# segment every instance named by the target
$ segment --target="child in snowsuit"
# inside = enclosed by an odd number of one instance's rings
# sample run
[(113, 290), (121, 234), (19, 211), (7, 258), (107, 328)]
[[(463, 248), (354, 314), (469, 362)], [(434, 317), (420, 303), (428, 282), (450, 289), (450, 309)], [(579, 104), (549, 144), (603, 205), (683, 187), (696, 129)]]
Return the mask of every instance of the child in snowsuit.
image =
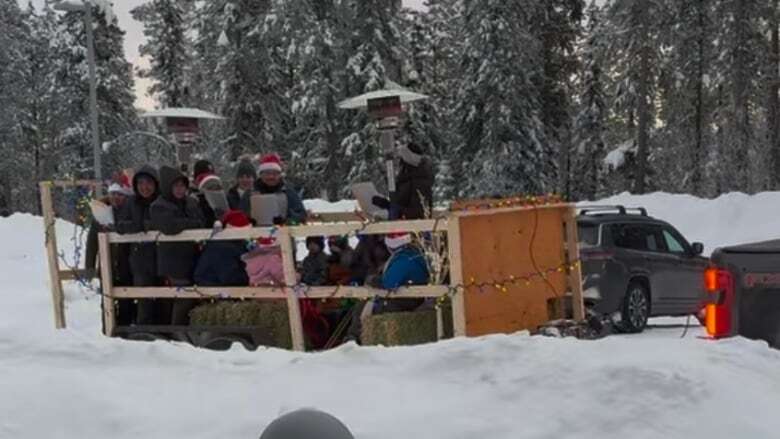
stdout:
[(352, 280), (352, 274), (350, 270), (353, 263), (354, 255), (354, 251), (349, 244), (348, 237), (339, 237), (331, 236), (328, 240), (328, 245), (331, 254), (328, 260), (328, 285), (349, 285)]
[(254, 286), (285, 286), (285, 280), (282, 259), (281, 248), (274, 237), (259, 238), (256, 247), (240, 257), (246, 263), (246, 270), (249, 280), (249, 285)]
[[(202, 213), (195, 199), (187, 195), (189, 184), (187, 177), (173, 167), (164, 166), (160, 169), (161, 195), (151, 206), (151, 228), (167, 235), (175, 235), (187, 230), (204, 228), (204, 223)], [(168, 286), (185, 286), (192, 285), (192, 278), (198, 252), (197, 245), (191, 242), (167, 242), (157, 244), (157, 274)], [(186, 325), (189, 321), (188, 313), (196, 304), (196, 300), (186, 300), (178, 299), (173, 302), (172, 309), (167, 322), (165, 322), (166, 306), (171, 307), (170, 302), (164, 302), (160, 318), (163, 322), (178, 325)]]
[(309, 253), (303, 261), (302, 265), (301, 282), (309, 286), (321, 286), (327, 284), (328, 272), (328, 258), (324, 251), (324, 239), (321, 237), (307, 237), (306, 244)]
[[(201, 286), (248, 286), (248, 279), (244, 263), (240, 257), (247, 252), (245, 241), (237, 240), (235, 241), (209, 241), (205, 246), (197, 264), (194, 275), (195, 284)], [(251, 228), (251, 222), (241, 210), (230, 210), (222, 217), (221, 225), (227, 228)]]

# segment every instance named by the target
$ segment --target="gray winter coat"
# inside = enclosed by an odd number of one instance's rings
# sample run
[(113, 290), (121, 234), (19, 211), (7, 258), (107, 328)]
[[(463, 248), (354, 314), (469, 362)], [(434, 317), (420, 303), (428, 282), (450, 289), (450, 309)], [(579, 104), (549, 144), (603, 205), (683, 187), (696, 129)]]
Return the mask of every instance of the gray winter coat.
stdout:
[[(116, 231), (121, 234), (132, 234), (145, 232), (149, 230), (150, 212), (150, 207), (159, 194), (159, 179), (157, 171), (151, 166), (146, 165), (136, 171), (133, 178), (133, 188), (135, 195), (125, 203), (116, 219)], [(134, 286), (154, 286), (158, 284), (156, 272), (156, 251), (154, 243), (138, 243), (130, 246), (129, 264)], [(142, 175), (150, 176), (156, 183), (157, 188), (153, 196), (146, 199), (140, 196), (137, 189), (137, 180)]]
[(327, 284), (328, 272), (328, 256), (323, 252), (321, 251), (316, 254), (310, 254), (304, 258), (302, 265), (301, 282), (309, 286), (321, 286)]
[[(164, 166), (160, 168), (160, 181), (161, 195), (151, 206), (151, 228), (167, 235), (175, 235), (190, 229), (200, 229), (204, 227), (204, 218), (196, 200), (190, 196), (186, 196), (182, 199), (174, 199), (172, 192), (173, 184), (179, 180), (187, 181), (186, 177), (175, 168)], [(157, 274), (160, 278), (177, 281), (191, 281), (198, 253), (196, 244), (189, 242), (179, 242), (175, 243), (158, 243), (157, 248)]]

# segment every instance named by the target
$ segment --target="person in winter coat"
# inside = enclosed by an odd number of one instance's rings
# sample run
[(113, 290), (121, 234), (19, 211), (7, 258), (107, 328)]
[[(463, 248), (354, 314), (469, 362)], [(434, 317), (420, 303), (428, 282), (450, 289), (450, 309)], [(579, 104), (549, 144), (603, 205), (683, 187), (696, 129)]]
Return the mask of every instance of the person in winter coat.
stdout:
[(193, 178), (194, 186), (192, 190), (191, 195), (196, 198), (204, 220), (205, 226), (209, 228), (213, 226), (219, 216), (225, 212), (216, 212), (208, 202), (203, 190), (222, 190), (222, 186), (221, 181), (215, 172), (214, 166), (208, 160), (200, 160), (195, 163), (193, 170)]
[[(196, 200), (187, 195), (189, 184), (187, 177), (173, 167), (163, 166), (160, 170), (160, 179), (161, 195), (150, 207), (150, 222), (151, 228), (167, 235), (176, 235), (186, 230), (204, 228), (203, 216)], [(157, 244), (157, 276), (163, 280), (166, 285), (175, 286), (183, 286), (192, 285), (192, 278), (198, 252), (197, 245), (191, 242), (167, 242)], [(184, 325), (188, 323), (188, 311), (195, 306), (196, 301), (176, 299), (173, 304), (171, 316), (168, 321), (176, 325)], [(162, 306), (163, 313), (160, 317), (165, 320), (166, 306)]]
[(258, 239), (256, 247), (241, 257), (246, 265), (246, 271), (249, 278), (249, 284), (252, 286), (274, 286), (285, 285), (281, 249), (275, 238), (270, 237)]
[[(149, 231), (150, 211), (152, 203), (159, 197), (159, 180), (157, 171), (151, 166), (145, 165), (138, 169), (133, 176), (132, 185), (134, 195), (121, 209), (119, 216), (115, 218), (117, 232), (121, 234), (134, 234)], [(157, 276), (156, 243), (146, 242), (131, 244), (130, 249), (129, 263), (132, 276), (132, 284), (137, 287), (156, 286), (160, 284)], [(155, 316), (156, 308), (154, 300), (143, 300), (137, 300), (137, 308), (136, 323), (141, 324), (151, 324), (155, 322)]]
[(301, 198), (295, 190), (285, 184), (283, 177), (283, 171), (280, 157), (276, 154), (267, 154), (261, 158), (259, 169), (259, 177), (255, 184), (255, 190), (261, 194), (274, 194), (285, 197), (286, 204), (287, 208), (286, 217), (280, 217), (274, 218), (274, 223), (278, 225), (283, 224), (301, 224), (305, 223), (307, 214)]
[[(195, 284), (201, 286), (246, 286), (249, 282), (244, 263), (240, 256), (247, 252), (245, 241), (240, 240), (235, 241), (211, 241), (206, 244), (197, 264), (194, 275)], [(228, 228), (248, 228), (252, 226), (248, 217), (239, 210), (230, 210), (222, 217), (221, 224)]]
[(321, 286), (326, 284), (328, 279), (328, 257), (324, 252), (324, 239), (321, 237), (308, 237), (306, 240), (306, 245), (309, 252), (302, 262), (301, 282), (309, 286)]
[[(426, 285), (429, 281), (429, 273), (428, 266), (423, 250), (413, 243), (411, 234), (405, 232), (389, 234), (385, 238), (385, 244), (392, 254), (385, 267), (382, 277), (382, 288), (389, 291), (410, 285)], [(374, 314), (389, 312), (411, 311), (422, 305), (425, 299), (395, 299), (395, 300), (375, 302), (373, 310)]]
[(360, 285), (366, 285), (374, 287), (381, 287), (381, 283), (382, 271), (390, 255), (382, 237), (379, 235), (358, 235), (359, 242), (354, 252), (353, 260), (350, 269), (352, 276), (352, 283)]
[[(130, 244), (110, 244), (112, 283), (116, 286), (132, 286), (132, 275), (130, 267)], [(89, 228), (86, 245), (85, 262), (86, 277), (90, 279), (94, 277), (99, 273), (98, 252), (98, 232), (112, 232), (116, 226), (104, 226), (93, 219)], [(100, 201), (111, 206), (115, 220), (120, 217), (122, 209), (133, 194), (129, 179), (126, 175), (122, 174), (117, 180), (108, 187), (108, 196)], [(135, 307), (132, 300), (118, 300), (117, 321), (120, 326), (125, 326), (134, 322)]]
[(354, 251), (351, 247), (347, 237), (339, 237), (331, 236), (328, 240), (328, 245), (331, 254), (328, 260), (328, 284), (333, 285), (349, 285), (352, 281), (352, 273), (350, 269), (353, 263), (354, 257)]
[(422, 148), (413, 143), (398, 148), (398, 154), (401, 160), (401, 167), (396, 179), (396, 191), (391, 194), (390, 200), (378, 196), (373, 198), (373, 203), (378, 207), (389, 210), (389, 216), (391, 220), (403, 219), (407, 220), (422, 219), (432, 216), (433, 202), (433, 187), (435, 176), (431, 160), (423, 154)]
[(240, 210), (245, 213), (248, 217), (251, 217), (251, 198), (253, 186), (257, 177), (257, 173), (254, 166), (250, 160), (243, 160), (239, 162), (236, 177), (236, 185), (228, 190), (227, 197), (230, 209), (236, 210)]

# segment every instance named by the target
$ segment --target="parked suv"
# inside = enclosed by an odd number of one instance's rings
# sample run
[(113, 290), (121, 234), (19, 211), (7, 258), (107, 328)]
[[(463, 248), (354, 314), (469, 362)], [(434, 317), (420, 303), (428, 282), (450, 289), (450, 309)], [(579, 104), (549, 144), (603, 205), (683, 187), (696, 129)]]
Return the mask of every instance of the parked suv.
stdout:
[(690, 244), (676, 229), (666, 222), (650, 217), (644, 208), (628, 209), (622, 206), (582, 207), (577, 218), (582, 266), (584, 295), (586, 306), (598, 315), (610, 316), (622, 332), (642, 332), (646, 326), (649, 316), (679, 316), (699, 313), (705, 303), (706, 295), (702, 279), (709, 261), (701, 256), (704, 246), (700, 243)]

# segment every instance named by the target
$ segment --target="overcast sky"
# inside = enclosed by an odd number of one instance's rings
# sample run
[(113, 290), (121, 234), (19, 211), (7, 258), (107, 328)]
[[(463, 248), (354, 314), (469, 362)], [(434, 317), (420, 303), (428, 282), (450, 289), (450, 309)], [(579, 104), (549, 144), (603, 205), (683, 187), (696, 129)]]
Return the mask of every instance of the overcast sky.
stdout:
[[(128, 60), (135, 66), (143, 66), (146, 62), (138, 56), (138, 46), (144, 41), (142, 25), (132, 18), (129, 11), (135, 7), (146, 2), (148, 0), (114, 0), (114, 11), (118, 18), (120, 27), (126, 31), (125, 44), (125, 53)], [(148, 81), (140, 79), (136, 77), (135, 83), (136, 93), (136, 104), (139, 108), (150, 109), (154, 107), (155, 102), (146, 95), (146, 90), (149, 85)], [(421, 9), (425, 0), (403, 0), (405, 6)], [(34, 4), (39, 7), (44, 3), (44, 0), (33, 0)], [(18, 0), (23, 7), (27, 5), (28, 0)]]

